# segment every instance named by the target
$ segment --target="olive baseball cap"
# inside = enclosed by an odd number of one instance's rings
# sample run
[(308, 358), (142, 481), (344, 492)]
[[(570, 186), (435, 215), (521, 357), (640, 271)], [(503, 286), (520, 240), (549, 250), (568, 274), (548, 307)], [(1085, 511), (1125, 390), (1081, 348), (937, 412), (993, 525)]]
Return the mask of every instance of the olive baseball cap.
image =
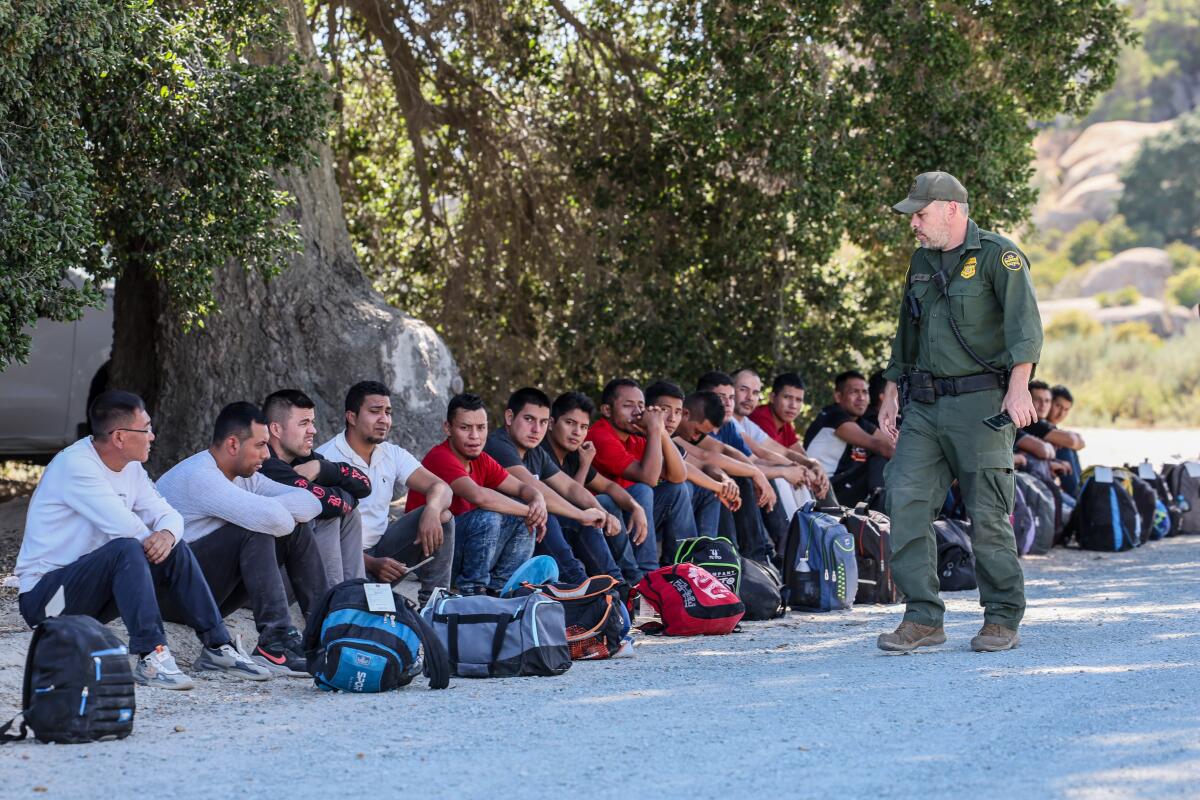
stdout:
[(918, 175), (905, 199), (892, 207), (894, 211), (901, 214), (909, 215), (919, 212), (932, 201), (954, 201), (960, 203), (968, 203), (968, 194), (962, 184), (950, 173), (939, 171), (932, 171)]

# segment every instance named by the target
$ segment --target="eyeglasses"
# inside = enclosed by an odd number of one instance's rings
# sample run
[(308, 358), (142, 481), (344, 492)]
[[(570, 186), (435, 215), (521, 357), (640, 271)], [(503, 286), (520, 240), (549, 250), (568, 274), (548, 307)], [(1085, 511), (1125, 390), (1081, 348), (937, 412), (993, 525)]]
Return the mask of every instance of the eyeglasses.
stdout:
[(118, 431), (123, 431), (147, 434), (153, 434), (153, 427), (148, 425), (146, 429), (119, 428), (111, 429), (108, 434)]

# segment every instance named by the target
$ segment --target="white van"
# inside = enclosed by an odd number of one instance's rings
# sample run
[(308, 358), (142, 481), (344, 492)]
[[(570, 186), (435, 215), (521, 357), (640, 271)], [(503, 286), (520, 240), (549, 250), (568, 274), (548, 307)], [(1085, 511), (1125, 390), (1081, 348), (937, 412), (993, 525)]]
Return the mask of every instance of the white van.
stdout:
[[(103, 286), (104, 302), (103, 308), (88, 308), (78, 321), (64, 323), (41, 319), (32, 330), (31, 351), (27, 363), (11, 365), (0, 374), (0, 457), (44, 460), (87, 433), (86, 412), (91, 399), (106, 386), (113, 333), (113, 286)], [(81, 286), (82, 276), (71, 274), (71, 281)]]

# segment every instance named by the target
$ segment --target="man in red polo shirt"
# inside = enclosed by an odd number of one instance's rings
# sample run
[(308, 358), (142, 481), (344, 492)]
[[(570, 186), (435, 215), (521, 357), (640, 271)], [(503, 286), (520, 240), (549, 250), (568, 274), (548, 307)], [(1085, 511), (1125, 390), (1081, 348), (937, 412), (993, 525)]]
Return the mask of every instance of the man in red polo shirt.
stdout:
[(663, 539), (676, 540), (697, 536), (697, 531), (691, 497), (682, 463), (666, 429), (664, 409), (656, 406), (646, 406), (641, 388), (635, 380), (621, 377), (609, 382), (603, 390), (600, 407), (601, 418), (588, 431), (587, 440), (593, 443), (595, 454), (592, 465), (600, 474), (622, 486), (644, 510), (648, 525), (646, 538), (632, 549), (640, 570), (647, 572), (659, 568), (659, 544)]
[[(459, 394), (450, 400), (444, 427), (447, 440), (429, 450), (421, 465), (450, 486), (454, 497), (449, 509), (455, 518), (454, 582), (461, 594), (498, 593), (513, 572), (533, 554), (535, 534), (539, 540), (546, 531), (547, 511), (544, 499), (537, 489), (516, 479), (483, 451), (488, 424), (482, 399), (472, 394)], [(410, 490), (406, 504), (406, 513), (423, 506), (427, 500), (423, 494)]]
[(771, 439), (787, 451), (801, 457), (803, 465), (819, 474), (820, 487), (814, 494), (822, 507), (836, 505), (836, 499), (830, 487), (827, 476), (819, 463), (809, 458), (793, 423), (804, 408), (805, 384), (800, 374), (789, 372), (778, 375), (773, 382), (770, 400), (753, 411), (749, 418), (761, 428)]

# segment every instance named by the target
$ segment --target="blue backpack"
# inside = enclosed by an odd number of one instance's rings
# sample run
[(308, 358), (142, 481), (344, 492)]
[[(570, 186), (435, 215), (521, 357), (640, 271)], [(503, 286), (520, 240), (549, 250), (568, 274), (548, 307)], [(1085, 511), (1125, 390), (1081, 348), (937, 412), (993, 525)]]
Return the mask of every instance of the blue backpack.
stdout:
[(785, 605), (795, 609), (817, 611), (846, 610), (852, 607), (858, 588), (858, 572), (854, 539), (844, 525), (834, 516), (815, 510), (815, 503), (809, 502), (796, 512), (791, 521), (784, 551), (784, 584), (781, 594)]
[(363, 693), (383, 692), (403, 687), (424, 671), (431, 689), (445, 689), (449, 684), (449, 660), (444, 648), (428, 624), (408, 600), (395, 595), (396, 613), (382, 613), (369, 610), (363, 579), (352, 579), (333, 587), (310, 616), (304, 642), (309, 671), (319, 689)]

